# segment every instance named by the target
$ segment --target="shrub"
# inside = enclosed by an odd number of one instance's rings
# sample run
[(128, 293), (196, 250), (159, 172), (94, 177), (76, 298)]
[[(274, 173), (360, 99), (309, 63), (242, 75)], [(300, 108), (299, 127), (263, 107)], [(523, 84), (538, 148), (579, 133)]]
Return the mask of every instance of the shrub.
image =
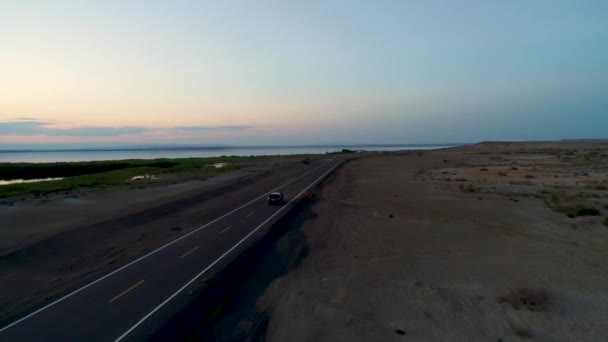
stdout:
[(550, 199), (545, 200), (545, 204), (550, 208), (558, 212), (565, 214), (570, 218), (574, 218), (580, 216), (596, 216), (600, 215), (600, 211), (594, 207), (587, 207), (583, 205), (578, 204), (574, 205), (567, 205), (562, 202), (560, 197), (558, 193), (553, 193)]
[(579, 216), (598, 216), (600, 215), (600, 211), (596, 208), (592, 207), (576, 206), (571, 208), (571, 212), (567, 215), (572, 218)]
[(480, 171), (488, 171), (488, 168), (487, 168), (483, 167), (485, 168), (480, 168)]
[(518, 167), (514, 166), (510, 168), (512, 169), (510, 170), (518, 170)]
[(608, 226), (608, 217), (606, 217), (603, 222), (604, 225), (607, 226)]
[(498, 173), (499, 176), (507, 176), (507, 173), (500, 171)]
[(534, 179), (535, 177), (536, 176), (529, 174), (527, 174), (526, 173), (525, 178), (530, 179)]

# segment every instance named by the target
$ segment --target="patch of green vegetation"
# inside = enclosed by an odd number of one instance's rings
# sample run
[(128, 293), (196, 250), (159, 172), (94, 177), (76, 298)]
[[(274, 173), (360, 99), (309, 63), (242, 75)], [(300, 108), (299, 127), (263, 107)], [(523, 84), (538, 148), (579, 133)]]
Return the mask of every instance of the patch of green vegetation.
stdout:
[(219, 303), (219, 304), (215, 306), (213, 310), (211, 311), (207, 317), (207, 320), (210, 321), (214, 321), (220, 316), (223, 311), (224, 307), (223, 303)]
[[(144, 184), (153, 181), (148, 179), (131, 181), (131, 177), (143, 175), (154, 175), (162, 178), (162, 174), (179, 173), (191, 173), (196, 176), (209, 176), (241, 168), (248, 162), (271, 157), (267, 156), (253, 157), (223, 156), (210, 158), (187, 158), (165, 159), (79, 162), (43, 163), (8, 163), (0, 164), (0, 179), (6, 180), (15, 179), (39, 179), (64, 177), (60, 180), (4, 185), (0, 186), (0, 198), (12, 196), (32, 194), (38, 196), (60, 191), (67, 191), (84, 188), (101, 188), (131, 184)], [(213, 167), (217, 163), (226, 163), (225, 167), (219, 168)]]
[(564, 152), (564, 155), (569, 156), (573, 156), (575, 153), (575, 151), (573, 150), (568, 150)]
[(557, 193), (553, 193), (550, 199), (545, 200), (546, 205), (550, 208), (556, 211), (567, 215), (568, 217), (573, 218), (580, 216), (599, 216), (600, 212), (597, 208), (593, 207), (588, 207), (580, 204), (576, 204), (572, 205), (563, 203), (559, 194)]
[(340, 151), (330, 152), (326, 152), (326, 154), (347, 154), (356, 153), (356, 151), (348, 149), (343, 149)]

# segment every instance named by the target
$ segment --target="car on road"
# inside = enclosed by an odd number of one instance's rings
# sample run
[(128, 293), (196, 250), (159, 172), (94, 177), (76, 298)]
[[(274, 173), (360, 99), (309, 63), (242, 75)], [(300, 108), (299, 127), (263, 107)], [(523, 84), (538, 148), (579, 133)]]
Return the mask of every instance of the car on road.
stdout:
[(273, 205), (278, 204), (278, 205), (283, 204), (285, 203), (285, 199), (283, 193), (279, 192), (272, 192), (274, 193), (270, 193), (268, 197), (268, 203), (269, 205)]

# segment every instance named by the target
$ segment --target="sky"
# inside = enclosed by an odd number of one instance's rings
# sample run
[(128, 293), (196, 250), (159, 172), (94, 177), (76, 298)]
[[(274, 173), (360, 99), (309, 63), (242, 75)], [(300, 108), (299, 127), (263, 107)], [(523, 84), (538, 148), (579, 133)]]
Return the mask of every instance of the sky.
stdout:
[(470, 0), (438, 1), (178, 1), (21, 1), (0, 1), (0, 147), (17, 144), (173, 143), (182, 144), (356, 144), (473, 142), (487, 140), (539, 140), (608, 138), (608, 1), (515, 0), (511, 1)]

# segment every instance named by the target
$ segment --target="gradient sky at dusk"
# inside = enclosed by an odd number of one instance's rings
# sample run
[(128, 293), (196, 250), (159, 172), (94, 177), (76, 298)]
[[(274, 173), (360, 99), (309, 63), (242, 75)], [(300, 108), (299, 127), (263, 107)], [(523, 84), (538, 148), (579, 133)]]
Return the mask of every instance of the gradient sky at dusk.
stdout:
[(608, 138), (608, 1), (463, 1), (5, 1), (0, 4), (0, 144), (87, 142), (274, 144), (474, 142), (484, 140), (538, 140), (580, 138)]

